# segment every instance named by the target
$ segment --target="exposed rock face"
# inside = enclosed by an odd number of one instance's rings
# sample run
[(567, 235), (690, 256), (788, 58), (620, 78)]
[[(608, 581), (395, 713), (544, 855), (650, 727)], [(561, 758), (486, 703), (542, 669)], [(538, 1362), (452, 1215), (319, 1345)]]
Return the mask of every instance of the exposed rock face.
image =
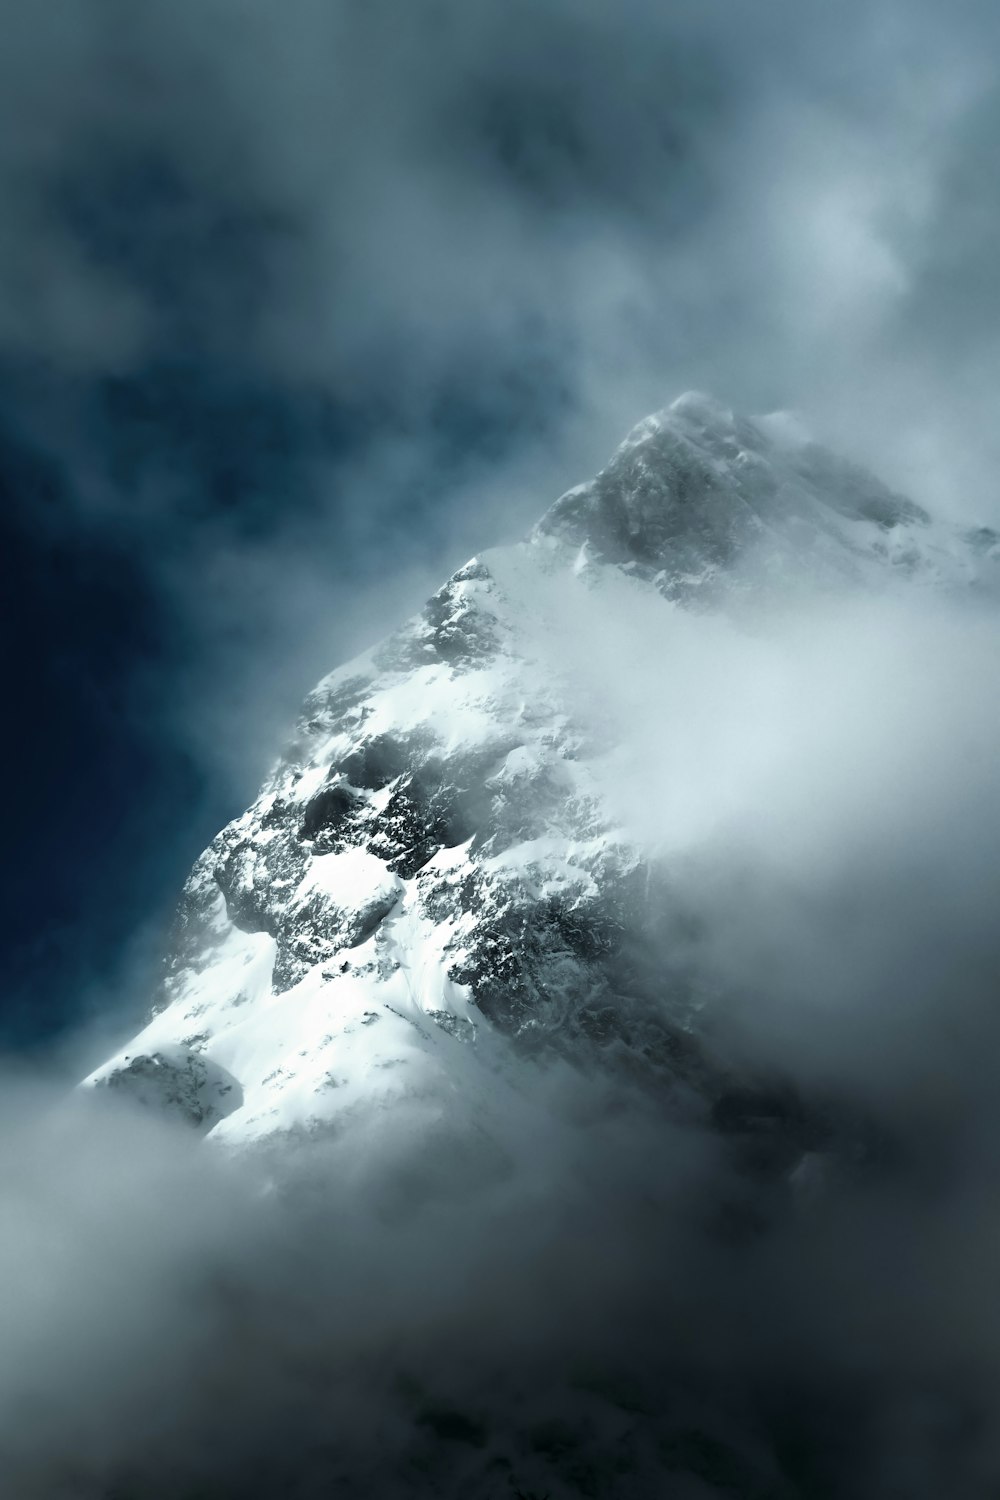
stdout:
[[(783, 416), (752, 420), (739, 418), (707, 397), (689, 392), (664, 412), (639, 423), (598, 478), (560, 498), (538, 526), (539, 533), (588, 547), (597, 559), (626, 567), (655, 584), (669, 599), (716, 601), (760, 586), (794, 588), (869, 576), (873, 566), (954, 579), (963, 552), (970, 561), (976, 533), (958, 537), (936, 527), (925, 510), (893, 492), (868, 472), (805, 440)], [(997, 539), (986, 532), (983, 550), (996, 552)]]
[[(636, 427), (599, 477), (558, 500), (525, 543), (485, 554), (458, 571), (415, 618), (380, 646), (330, 675), (308, 696), (292, 743), (248, 812), (221, 832), (196, 864), (184, 890), (164, 995), (146, 1030), (93, 1078), (184, 1115), (219, 1138), (243, 1141), (338, 1118), (362, 1105), (412, 1094), (429, 1099), (466, 1086), (491, 1097), (495, 1038), (616, 1066), (719, 1115), (719, 1129), (760, 1136), (766, 1106), (735, 1102), (704, 1060), (692, 1022), (707, 1002), (668, 934), (685, 916), (671, 905), (669, 877), (609, 810), (604, 777), (607, 752), (627, 729), (579, 698), (571, 668), (581, 620), (638, 621), (646, 633), (679, 605), (737, 610), (780, 592), (876, 579), (880, 586), (995, 586), (997, 538), (946, 527), (866, 474), (800, 439), (782, 422), (740, 420), (704, 397), (688, 396)], [(794, 1119), (799, 1155), (813, 1147), (816, 1133), (785, 1101), (773, 1116)]]
[(238, 1082), (210, 1059), (192, 1050), (176, 1047), (128, 1058), (102, 1081), (109, 1091), (191, 1125), (205, 1132), (242, 1105), (243, 1097)]

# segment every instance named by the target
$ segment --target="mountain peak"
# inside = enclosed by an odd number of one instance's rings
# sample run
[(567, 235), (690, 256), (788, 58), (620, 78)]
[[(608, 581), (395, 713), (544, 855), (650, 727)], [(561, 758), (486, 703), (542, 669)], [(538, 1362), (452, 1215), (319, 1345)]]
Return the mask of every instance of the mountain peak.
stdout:
[(735, 419), (732, 411), (710, 394), (695, 390), (690, 390), (681, 394), (669, 404), (667, 411), (675, 417), (708, 425), (731, 427)]
[[(621, 824), (605, 777), (622, 725), (601, 706), (614, 684), (601, 679), (678, 627), (677, 603), (707, 606), (830, 583), (882, 589), (927, 584), (967, 587), (991, 567), (1000, 545), (991, 532), (968, 536), (931, 518), (870, 475), (810, 442), (786, 419), (742, 419), (708, 397), (690, 393), (636, 426), (597, 477), (559, 499), (525, 543), (488, 552), (458, 571), (415, 617), (376, 648), (326, 677), (306, 700), (295, 739), (247, 812), (222, 831), (198, 860), (185, 887), (164, 994), (146, 1030), (90, 1079), (228, 1141), (245, 1141), (347, 1118), (393, 1101), (421, 1099), (431, 1111), (461, 1091), (486, 1103), (497, 1095), (496, 1050), (512, 1041), (581, 1058), (615, 1059), (661, 1086), (709, 1087), (685, 1030), (691, 983), (645, 960), (649, 923), (664, 921), (651, 856)], [(586, 688), (573, 676), (582, 654), (588, 657)]]
[(813, 442), (800, 418), (786, 411), (758, 418), (741, 417), (704, 392), (688, 392), (635, 426), (594, 480), (568, 491), (544, 515), (534, 534), (584, 547), (598, 560), (648, 571), (673, 598), (754, 588), (762, 577), (770, 587), (842, 582), (889, 561), (903, 570), (941, 572), (954, 564), (952, 541), (921, 507), (899, 495), (867, 471)]

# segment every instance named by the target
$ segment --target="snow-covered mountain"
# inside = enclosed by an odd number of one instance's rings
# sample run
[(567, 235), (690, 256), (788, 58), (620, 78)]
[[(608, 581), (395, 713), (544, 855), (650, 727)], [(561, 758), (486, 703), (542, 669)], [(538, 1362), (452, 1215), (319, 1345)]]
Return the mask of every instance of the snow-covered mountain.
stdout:
[(873, 586), (880, 590), (995, 588), (1000, 537), (947, 525), (811, 442), (789, 418), (740, 419), (706, 397), (688, 395), (636, 426), (599, 476), (558, 499), (525, 541), (476, 556), (448, 580), (417, 616), (376, 648), (330, 674), (307, 698), (294, 738), (250, 809), (221, 832), (197, 862), (185, 886), (164, 990), (147, 1027), (88, 1080), (187, 1119), (214, 1138), (236, 1143), (347, 1119), (375, 1106), (408, 1104), (432, 1115), (456, 1095), (501, 1112), (517, 1078), (497, 1062), (513, 1048), (566, 1055), (586, 1066), (621, 1067), (671, 1096), (679, 1109), (708, 1107), (714, 1084), (696, 1019), (712, 1001), (670, 937), (669, 871), (614, 794), (618, 747), (627, 735), (612, 688), (635, 640), (649, 663), (680, 618), (725, 617), (738, 630), (756, 630), (762, 611), (802, 595)]

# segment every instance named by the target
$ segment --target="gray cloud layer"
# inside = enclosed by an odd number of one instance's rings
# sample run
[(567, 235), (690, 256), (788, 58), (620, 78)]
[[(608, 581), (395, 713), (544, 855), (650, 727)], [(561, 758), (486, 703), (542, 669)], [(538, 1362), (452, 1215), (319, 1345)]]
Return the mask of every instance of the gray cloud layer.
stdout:
[[(186, 459), (187, 432), (153, 422), (136, 479), (102, 448), (89, 406), (64, 433), (48, 408), (20, 419), (65, 454), (85, 526), (132, 526), (162, 555), (154, 569), (184, 627), (207, 642), (224, 722), (203, 679), (176, 718), (209, 757), (227, 740), (244, 790), (261, 762), (240, 748), (258, 734), (271, 741), (309, 677), (380, 629), (384, 606), (369, 579), (393, 577), (402, 609), (468, 552), (520, 530), (559, 489), (594, 470), (633, 420), (684, 387), (707, 387), (746, 411), (793, 405), (906, 488), (960, 516), (995, 517), (992, 413), (996, 112), (990, 57), (996, 23), (988, 6), (815, 5), (578, 3), (395, 6), (296, 0), (284, 7), (216, 0), (204, 5), (67, 5), (56, 21), (7, 0), (0, 183), (8, 208), (1, 243), (0, 349), (70, 380), (133, 379), (180, 358), (185, 370), (167, 403), (195, 402), (203, 425), (222, 429), (227, 398), (259, 434), (271, 404), (296, 415), (253, 458), (232, 511), (205, 492), (206, 455)], [(193, 528), (198, 543), (172, 567), (162, 528)], [(272, 452), (296, 453), (294, 468), (273, 469)]]
[(855, 423), (893, 395), (873, 388), (873, 374), (905, 382), (906, 363), (925, 359), (964, 384), (991, 342), (991, 242), (997, 206), (989, 166), (997, 132), (989, 55), (996, 24), (987, 6), (848, 5), (832, 12), (775, 0), (762, 7), (569, 4), (399, 7), (297, 0), (285, 9), (217, 0), (204, 7), (73, 4), (53, 23), (8, 3), (3, 170), (6, 197), (4, 342), (96, 367), (127, 367), (167, 335), (355, 391), (399, 382), (417, 412), (456, 367), (481, 368), (511, 358), (552, 368), (605, 440), (675, 383), (716, 385), (739, 405), (830, 404)]
[[(227, 741), (242, 790), (261, 767), (247, 740), (273, 738), (309, 678), (380, 629), (386, 574), (403, 609), (464, 555), (523, 528), (559, 489), (594, 470), (633, 420), (685, 386), (707, 387), (747, 411), (794, 405), (897, 482), (960, 516), (994, 517), (992, 426), (996, 106), (989, 58), (996, 24), (988, 7), (850, 3), (833, 13), (817, 4), (575, 3), (395, 6), (296, 0), (283, 8), (221, 0), (198, 6), (73, 3), (54, 20), (7, 0), (0, 183), (8, 209), (0, 242), (0, 347), (11, 360), (42, 360), (65, 380), (132, 379), (181, 358), (185, 370), (166, 403), (196, 402), (202, 425), (222, 429), (226, 399), (259, 434), (271, 403), (295, 415), (251, 461), (232, 510), (206, 491), (206, 454), (186, 455), (187, 432), (152, 420), (138, 476), (102, 448), (89, 406), (64, 433), (48, 408), (20, 419), (65, 454), (85, 526), (129, 526), (148, 537), (157, 575), (184, 628), (208, 644), (221, 715), (201, 678), (175, 718), (209, 758)], [(193, 528), (198, 542), (172, 565), (161, 531)], [(270, 465), (273, 451), (297, 454), (293, 468)]]

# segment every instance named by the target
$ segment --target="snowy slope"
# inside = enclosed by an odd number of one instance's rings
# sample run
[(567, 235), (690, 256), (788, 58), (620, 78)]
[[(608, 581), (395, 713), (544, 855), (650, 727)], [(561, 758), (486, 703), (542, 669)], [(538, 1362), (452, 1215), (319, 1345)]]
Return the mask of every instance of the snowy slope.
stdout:
[[(518, 1084), (497, 1062), (508, 1043), (625, 1064), (638, 1075), (696, 1093), (700, 1066), (690, 1040), (690, 1020), (704, 1001), (690, 975), (664, 967), (660, 891), (652, 855), (611, 796), (615, 746), (628, 732), (600, 691), (600, 672), (615, 675), (631, 639), (667, 643), (678, 619), (709, 610), (750, 626), (762, 605), (829, 587), (995, 589), (1000, 541), (991, 531), (964, 532), (933, 519), (862, 471), (814, 446), (788, 419), (741, 420), (703, 396), (688, 395), (636, 426), (600, 476), (559, 499), (524, 543), (483, 554), (460, 569), (412, 620), (382, 645), (326, 677), (309, 696), (290, 746), (247, 813), (222, 831), (197, 862), (185, 887), (163, 996), (147, 1028), (87, 1081), (137, 1096), (225, 1141), (242, 1142), (405, 1103), (431, 1117), (459, 1093), (489, 1115)], [(646, 940), (658, 923), (657, 959)]]

